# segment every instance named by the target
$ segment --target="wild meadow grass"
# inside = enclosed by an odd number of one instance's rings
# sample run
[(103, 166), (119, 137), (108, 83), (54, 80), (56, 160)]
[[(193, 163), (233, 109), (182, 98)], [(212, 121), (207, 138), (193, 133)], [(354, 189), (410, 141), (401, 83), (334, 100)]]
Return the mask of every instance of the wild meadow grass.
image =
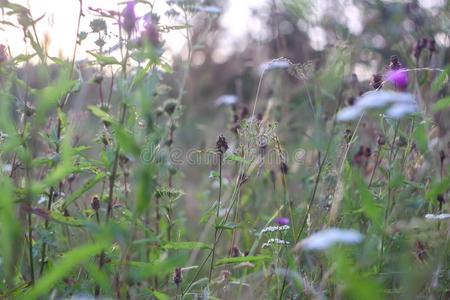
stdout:
[[(450, 299), (450, 219), (449, 200), (450, 178), (450, 112), (448, 47), (437, 45), (432, 33), (421, 33), (417, 39), (406, 38), (382, 58), (370, 82), (359, 79), (353, 68), (359, 50), (351, 39), (338, 41), (315, 57), (301, 62), (280, 55), (254, 66), (251, 98), (244, 100), (241, 94), (224, 94), (212, 102), (217, 115), (229, 117), (226, 125), (204, 124), (206, 143), (201, 147), (187, 147), (185, 141), (201, 133), (194, 127), (203, 121), (183, 116), (207, 104), (186, 102), (189, 89), (195, 52), (206, 47), (209, 31), (216, 27), (222, 8), (193, 1), (167, 1), (175, 24), (162, 24), (151, 0), (121, 3), (116, 11), (86, 6), (79, 0), (77, 32), (73, 37), (73, 54), (65, 59), (49, 55), (47, 45), (36, 32), (43, 18), (34, 16), (28, 7), (6, 0), (0, 1), (2, 16), (0, 31), (20, 27), (28, 52), (19, 54), (7, 44), (0, 44), (0, 299), (365, 299)], [(186, 45), (183, 60), (168, 61), (164, 39), (165, 33), (179, 31)], [(298, 17), (308, 10), (304, 1), (283, 1)], [(79, 60), (77, 49), (83, 43), (92, 43), (87, 59)], [(82, 18), (91, 18), (89, 29), (80, 26)], [(218, 89), (210, 77), (205, 85)], [(137, 5), (146, 12), (137, 17)]]

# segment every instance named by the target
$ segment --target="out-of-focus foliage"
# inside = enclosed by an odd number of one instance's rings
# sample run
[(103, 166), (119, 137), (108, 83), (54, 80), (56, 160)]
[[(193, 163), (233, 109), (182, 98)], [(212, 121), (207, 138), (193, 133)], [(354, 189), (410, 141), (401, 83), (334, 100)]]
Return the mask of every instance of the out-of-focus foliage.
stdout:
[[(80, 0), (79, 20), (90, 19), (73, 37), (74, 56), (67, 58), (49, 56), (47, 44), (38, 33), (45, 16), (36, 17), (28, 7), (11, 0), (0, 0), (0, 30), (21, 29), (28, 53), (18, 53), (0, 40), (0, 299), (53, 299), (102, 297), (108, 299), (422, 299), (446, 299), (450, 294), (449, 262), (450, 198), (449, 1), (347, 1), (267, 0), (254, 5), (238, 1), (167, 1), (163, 9), (151, 1), (138, 0), (119, 3), (117, 11), (87, 6)], [(85, 60), (79, 60), (77, 46), (90, 44)], [(183, 46), (179, 52), (169, 46), (175, 41)]]

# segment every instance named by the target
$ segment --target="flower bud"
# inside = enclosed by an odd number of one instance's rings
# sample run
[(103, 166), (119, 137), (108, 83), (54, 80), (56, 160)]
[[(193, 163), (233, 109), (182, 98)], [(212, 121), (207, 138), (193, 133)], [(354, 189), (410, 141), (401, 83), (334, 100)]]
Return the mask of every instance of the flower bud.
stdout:
[(436, 43), (434, 39), (435, 38), (429, 38), (428, 41), (427, 46), (428, 50), (432, 53), (436, 51)]
[(386, 141), (384, 136), (383, 135), (379, 135), (377, 138), (377, 143), (380, 147), (381, 146), (385, 145)]
[(229, 147), (227, 142), (224, 136), (222, 135), (220, 135), (216, 143), (216, 147), (217, 151), (221, 154), (223, 154), (227, 151)]
[(378, 74), (374, 74), (372, 77), (371, 81), (370, 83), (373, 88), (377, 90), (381, 88), (383, 84), (382, 82), (383, 80), (382, 75)]
[(98, 211), (100, 207), (100, 202), (97, 196), (94, 196), (91, 201), (91, 207), (94, 211)]
[(397, 55), (392, 55), (390, 58), (390, 60), (389, 69), (393, 70), (397, 70), (401, 68), (403, 66), (400, 63)]
[(170, 117), (174, 113), (177, 107), (178, 103), (175, 99), (169, 99), (164, 102), (164, 110)]
[(401, 91), (403, 91), (408, 87), (409, 81), (408, 73), (407, 73), (406, 69), (401, 68), (394, 71), (389, 71), (387, 74), (387, 80), (397, 89)]
[(182, 271), (180, 267), (176, 267), (175, 270), (173, 277), (173, 281), (178, 287), (181, 284), (182, 280)]
[(160, 44), (160, 36), (159, 29), (158, 25), (153, 22), (147, 22), (144, 26), (145, 30), (141, 32), (141, 41), (145, 44), (149, 44), (153, 46), (154, 47), (158, 47)]
[(127, 34), (129, 35), (134, 31), (136, 24), (137, 18), (135, 12), (135, 7), (136, 3), (133, 1), (129, 1), (131, 2), (127, 2), (126, 6), (123, 10), (121, 15), (122, 19), (122, 27)]

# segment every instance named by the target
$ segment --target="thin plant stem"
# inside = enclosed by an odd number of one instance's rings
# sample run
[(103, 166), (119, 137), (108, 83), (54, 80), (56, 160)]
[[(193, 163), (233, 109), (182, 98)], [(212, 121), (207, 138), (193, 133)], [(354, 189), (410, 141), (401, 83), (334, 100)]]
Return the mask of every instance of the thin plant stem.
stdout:
[(221, 203), (222, 185), (222, 166), (223, 154), (221, 151), (219, 154), (219, 185), (218, 198), (216, 214), (215, 230), (214, 237), (214, 241), (212, 249), (212, 253), (210, 269), (208, 279), (210, 284), (211, 283), (212, 271), (213, 273), (215, 255), (216, 247), (217, 241), (216, 243), (218, 231), (217, 222), (219, 219), (220, 207)]
[[(389, 152), (388, 157), (388, 165), (389, 163), (388, 172), (388, 192), (384, 218), (384, 228), (386, 228), (388, 218), (391, 207), (392, 197), (392, 189), (391, 184), (392, 174), (393, 152), (395, 144), (395, 142), (398, 132), (400, 123), (401, 122), (397, 121), (395, 126), (395, 130), (393, 139), (391, 143)], [(381, 241), (380, 254), (380, 270), (382, 269), (385, 251), (384, 246), (385, 248), (385, 234), (383, 233)]]

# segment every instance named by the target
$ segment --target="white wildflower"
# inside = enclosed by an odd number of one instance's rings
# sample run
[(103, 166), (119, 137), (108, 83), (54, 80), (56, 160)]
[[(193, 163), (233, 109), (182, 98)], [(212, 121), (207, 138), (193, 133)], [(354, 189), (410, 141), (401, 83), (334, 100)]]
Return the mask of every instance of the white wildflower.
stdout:
[(313, 250), (324, 250), (331, 247), (336, 244), (340, 243), (345, 244), (354, 244), (362, 242), (363, 238), (363, 235), (357, 231), (350, 229), (329, 228), (315, 233), (303, 240), (297, 244), (296, 249)]
[(213, 14), (220, 14), (222, 11), (222, 9), (216, 6), (200, 6), (195, 9), (199, 12), (203, 12)]
[(264, 63), (262, 64), (258, 67), (259, 73), (260, 74), (265, 73), (263, 72), (268, 71), (276, 69), (285, 69), (290, 68), (292, 64), (291, 63), (288, 59), (284, 58), (279, 58)]
[(363, 108), (356, 105), (352, 105), (354, 106), (349, 106), (344, 108), (338, 112), (337, 117), (336, 116), (338, 122), (344, 122), (358, 119), (362, 114), (364, 110)]
[(217, 106), (226, 105), (230, 105), (234, 104), (238, 101), (238, 97), (236, 95), (224, 94), (226, 95), (222, 95), (215, 100), (215, 102)]
[(410, 104), (415, 104), (414, 95), (409, 93), (405, 93), (389, 91), (371, 91), (364, 94), (357, 99), (356, 105), (362, 108), (376, 108), (383, 107), (389, 104), (399, 103)]
[(281, 239), (276, 238), (272, 238), (267, 241), (267, 242), (262, 245), (262, 248), (265, 248), (270, 246), (274, 244), (279, 245), (289, 245), (290, 243), (291, 242)]
[(418, 106), (415, 104), (395, 104), (389, 108), (386, 113), (387, 116), (396, 119), (402, 118), (403, 116), (413, 114), (418, 112)]
[(418, 112), (418, 107), (413, 94), (390, 91), (370, 91), (357, 98), (356, 103), (352, 106), (346, 107), (339, 111), (336, 117), (338, 121), (344, 122), (358, 119), (366, 110), (370, 109), (388, 107), (386, 115), (392, 118), (400, 118), (406, 115)]
[(40, 196), (38, 200), (38, 204), (42, 204), (45, 203), (47, 199), (45, 195), (40, 195)]
[(279, 226), (269, 226), (262, 229), (261, 234), (268, 232), (272, 232), (283, 231), (290, 229), (290, 226), (288, 225), (283, 225)]
[(3, 167), (3, 172), (6, 173), (10, 173), (12, 170), (12, 164), (5, 164)]
[(439, 215), (431, 214), (426, 214), (425, 217), (427, 220), (445, 220), (450, 219), (450, 214), (448, 213), (444, 213), (442, 214), (437, 214)]

